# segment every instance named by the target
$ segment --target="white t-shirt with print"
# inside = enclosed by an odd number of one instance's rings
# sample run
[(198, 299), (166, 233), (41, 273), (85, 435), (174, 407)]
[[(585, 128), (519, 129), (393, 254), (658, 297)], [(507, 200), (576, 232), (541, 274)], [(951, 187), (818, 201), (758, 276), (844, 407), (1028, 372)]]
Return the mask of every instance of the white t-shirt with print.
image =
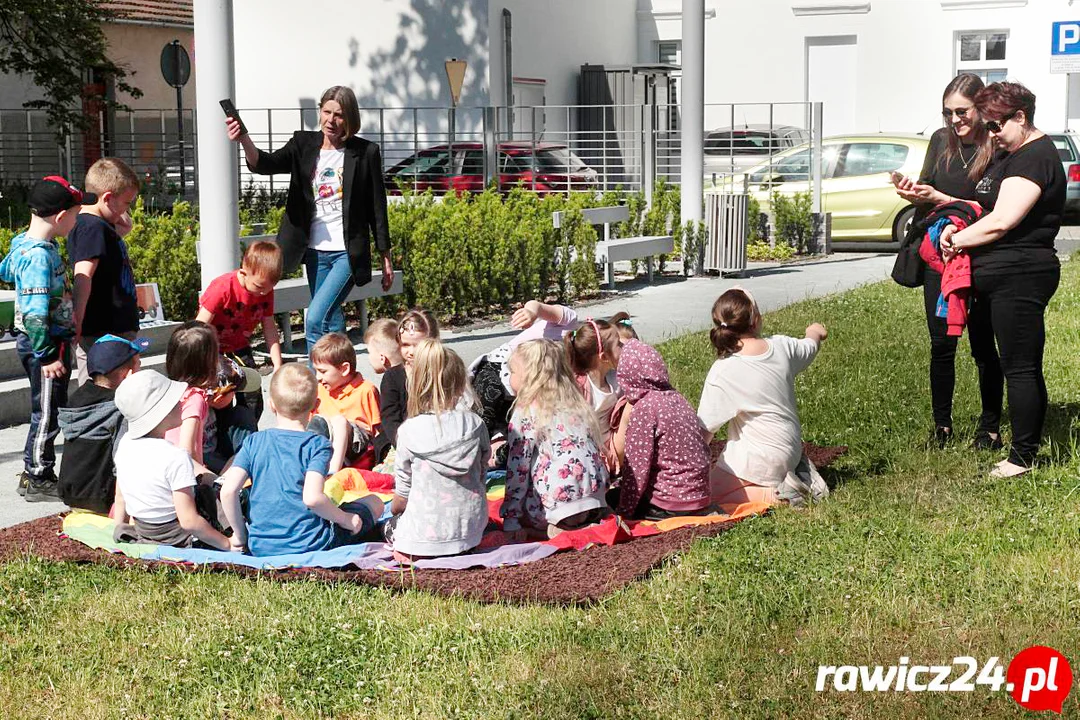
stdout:
[(312, 184), (315, 201), (315, 213), (311, 227), (309, 248), (322, 251), (345, 251), (343, 220), (343, 178), (345, 153), (343, 149), (321, 149)]
[(118, 442), (114, 458), (118, 485), (124, 499), (127, 513), (140, 521), (158, 524), (171, 521), (177, 518), (172, 492), (195, 486), (197, 482), (191, 458), (185, 451), (162, 439), (152, 438), (133, 439), (126, 434)]
[(798, 339), (777, 335), (767, 339), (769, 350), (758, 356), (733, 355), (716, 361), (708, 373), (702, 392), (697, 415), (711, 433), (728, 423), (728, 442), (717, 465), (741, 479), (755, 484), (777, 486), (798, 463), (802, 455), (801, 426), (797, 409), (794, 384), (795, 376), (811, 364), (820, 347), (814, 339)]

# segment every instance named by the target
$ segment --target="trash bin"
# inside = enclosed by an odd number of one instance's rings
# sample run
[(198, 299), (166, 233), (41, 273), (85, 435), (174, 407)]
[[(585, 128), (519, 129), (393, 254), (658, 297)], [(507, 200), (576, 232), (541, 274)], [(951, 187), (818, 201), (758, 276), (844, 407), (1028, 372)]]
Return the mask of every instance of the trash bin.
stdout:
[(704, 266), (705, 271), (717, 271), (723, 274), (743, 274), (747, 266), (748, 210), (748, 194), (710, 193), (706, 195), (705, 213), (706, 236)]

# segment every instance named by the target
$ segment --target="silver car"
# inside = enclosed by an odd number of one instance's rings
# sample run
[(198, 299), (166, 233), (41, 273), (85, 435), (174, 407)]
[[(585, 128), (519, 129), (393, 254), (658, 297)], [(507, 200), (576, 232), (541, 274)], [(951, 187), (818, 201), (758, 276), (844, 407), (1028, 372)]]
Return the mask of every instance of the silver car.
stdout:
[(1065, 211), (1066, 215), (1073, 216), (1080, 214), (1080, 137), (1074, 131), (1066, 131), (1062, 132), (1048, 132), (1047, 135), (1052, 139), (1056, 146), (1068, 181)]

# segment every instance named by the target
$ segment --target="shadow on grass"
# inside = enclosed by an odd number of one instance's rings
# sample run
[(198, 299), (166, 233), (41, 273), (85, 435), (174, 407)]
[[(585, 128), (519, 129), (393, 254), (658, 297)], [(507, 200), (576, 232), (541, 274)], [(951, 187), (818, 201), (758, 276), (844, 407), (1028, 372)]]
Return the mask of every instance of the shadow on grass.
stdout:
[(1070, 402), (1063, 403), (1057, 402), (1049, 402), (1046, 418), (1044, 425), (1044, 437), (1045, 445), (1050, 461), (1056, 464), (1066, 464), (1077, 454), (1080, 447), (1080, 403)]

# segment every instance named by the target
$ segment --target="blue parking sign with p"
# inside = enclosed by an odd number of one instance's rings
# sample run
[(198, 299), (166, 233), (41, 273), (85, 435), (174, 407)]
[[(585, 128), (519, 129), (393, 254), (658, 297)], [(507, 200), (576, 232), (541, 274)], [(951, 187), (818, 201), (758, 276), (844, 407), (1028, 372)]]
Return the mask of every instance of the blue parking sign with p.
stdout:
[(1051, 54), (1056, 56), (1067, 55), (1080, 55), (1080, 21), (1053, 22), (1052, 33), (1052, 49)]

